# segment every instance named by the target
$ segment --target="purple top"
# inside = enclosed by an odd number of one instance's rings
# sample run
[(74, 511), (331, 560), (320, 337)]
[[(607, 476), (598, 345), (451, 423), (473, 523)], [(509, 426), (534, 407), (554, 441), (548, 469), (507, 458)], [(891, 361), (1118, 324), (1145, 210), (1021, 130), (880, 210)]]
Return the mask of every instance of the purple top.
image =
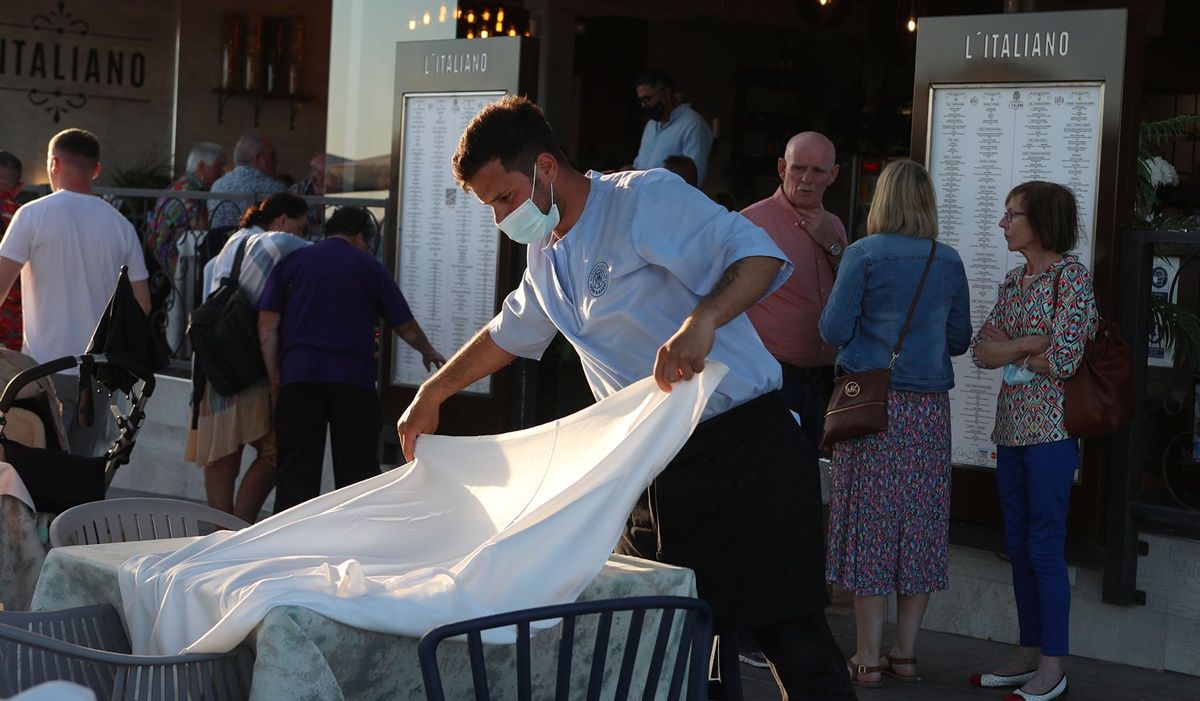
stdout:
[(377, 321), (381, 316), (389, 328), (412, 321), (413, 316), (403, 295), (391, 275), (383, 265), (345, 240), (331, 238), (295, 252), (277, 264), (267, 280), (259, 304), (259, 309), (281, 313), (281, 385), (306, 382), (350, 384), (375, 389), (377, 377), (374, 338)]

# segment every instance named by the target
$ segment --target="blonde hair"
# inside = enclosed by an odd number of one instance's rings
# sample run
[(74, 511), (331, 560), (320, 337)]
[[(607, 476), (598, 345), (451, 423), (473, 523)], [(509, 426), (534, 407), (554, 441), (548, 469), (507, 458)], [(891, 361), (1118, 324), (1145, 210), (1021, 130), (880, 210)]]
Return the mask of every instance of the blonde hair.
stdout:
[(925, 239), (936, 239), (938, 235), (937, 205), (933, 184), (926, 168), (908, 159), (890, 162), (884, 169), (878, 179), (866, 224), (868, 235), (879, 233), (898, 233)]

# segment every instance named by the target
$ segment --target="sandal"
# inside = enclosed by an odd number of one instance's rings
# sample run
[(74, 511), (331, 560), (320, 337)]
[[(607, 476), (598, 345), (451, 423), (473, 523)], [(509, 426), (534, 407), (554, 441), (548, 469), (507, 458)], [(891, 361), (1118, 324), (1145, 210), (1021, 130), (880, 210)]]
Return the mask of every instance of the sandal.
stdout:
[(883, 674), (903, 682), (908, 682), (908, 683), (920, 681), (920, 677), (916, 674), (904, 674), (895, 669), (894, 664), (915, 666), (917, 663), (917, 658), (913, 657), (909, 658), (894, 657), (890, 657), (886, 655), (880, 655), (880, 670)]
[(855, 664), (851, 661), (847, 661), (847, 667), (849, 674), (851, 684), (857, 686), (865, 688), (879, 688), (883, 686), (882, 679), (871, 681), (861, 679), (862, 675), (874, 674), (878, 674), (882, 672), (881, 666), (869, 666), (861, 664)]

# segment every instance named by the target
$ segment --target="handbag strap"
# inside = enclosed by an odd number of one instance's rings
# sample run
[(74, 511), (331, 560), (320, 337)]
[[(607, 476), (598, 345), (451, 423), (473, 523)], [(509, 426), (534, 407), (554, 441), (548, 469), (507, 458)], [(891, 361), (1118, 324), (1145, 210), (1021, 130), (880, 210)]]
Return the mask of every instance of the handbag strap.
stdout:
[(239, 284), (241, 268), (245, 251), (251, 235), (247, 235), (239, 244), (231, 270), (228, 279), (232, 280), (235, 285)]
[(889, 364), (889, 369), (893, 368), (898, 358), (901, 347), (908, 330), (922, 290), (934, 259), (936, 250), (936, 240), (931, 240), (931, 244), (930, 251), (906, 318), (899, 337), (894, 347)]
[(1053, 288), (1052, 303), (1053, 310), (1052, 311), (1051, 322), (1056, 318), (1058, 309), (1059, 287), (1062, 275), (1066, 269), (1073, 265), (1078, 265), (1087, 269), (1083, 264), (1077, 261), (1072, 261), (1059, 268), (1056, 272)]

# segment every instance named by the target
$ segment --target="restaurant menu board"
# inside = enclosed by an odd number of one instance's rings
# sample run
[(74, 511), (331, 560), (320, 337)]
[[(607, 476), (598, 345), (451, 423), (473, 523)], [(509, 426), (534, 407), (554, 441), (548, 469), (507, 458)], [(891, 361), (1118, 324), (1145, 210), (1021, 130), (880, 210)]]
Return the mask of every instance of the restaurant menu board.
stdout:
[[(450, 163), (460, 136), (471, 119), (486, 105), (505, 93), (493, 92), (406, 94), (403, 107), (402, 164), (399, 209), (399, 237), (396, 267), (399, 282), (414, 315), (434, 347), (447, 357), (459, 349), (495, 314), (499, 238), (491, 210), (455, 184)], [(400, 339), (393, 344), (392, 384), (418, 386), (429, 376), (418, 353)], [(464, 393), (488, 395), (491, 390), (490, 376), (471, 384)]]
[[(1004, 196), (1016, 185), (1034, 179), (1064, 184), (1074, 192), (1079, 205), (1081, 236), (1075, 255), (1091, 268), (1102, 119), (1103, 83), (1055, 83), (936, 85), (932, 87), (927, 162), (937, 193), (940, 240), (955, 247), (963, 259), (970, 288), (972, 328), (978, 332), (996, 301), (998, 287), (1009, 270), (1024, 263), (1023, 255), (1008, 251), (999, 221), (1005, 208)], [(952, 430), (952, 461), (956, 464), (995, 469), (997, 456), (991, 438), (1002, 371), (976, 368), (967, 354), (954, 359), (955, 387), (951, 392)]]

